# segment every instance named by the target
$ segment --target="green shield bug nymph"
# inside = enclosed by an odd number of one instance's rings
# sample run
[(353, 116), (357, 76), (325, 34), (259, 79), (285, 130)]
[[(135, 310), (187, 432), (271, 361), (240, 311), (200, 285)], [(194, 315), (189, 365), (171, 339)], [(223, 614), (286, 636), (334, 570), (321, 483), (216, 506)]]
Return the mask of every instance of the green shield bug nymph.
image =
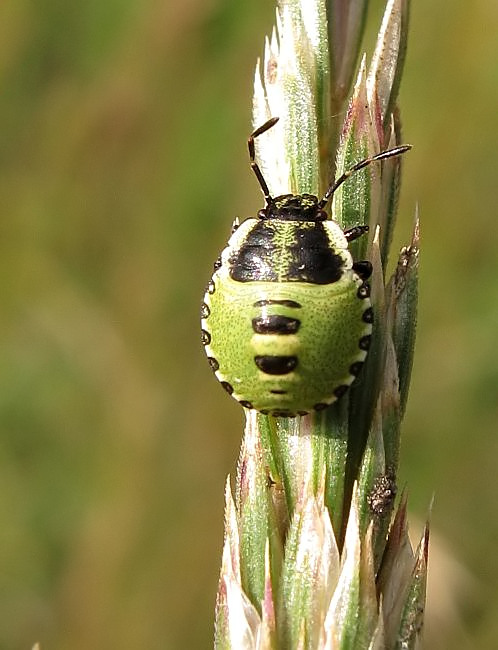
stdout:
[(214, 266), (214, 273), (208, 285), (201, 310), (202, 341), (211, 367), (227, 392), (245, 407), (275, 416), (290, 417), (325, 408), (344, 394), (361, 369), (369, 347), (373, 318), (367, 281), (371, 273), (371, 264), (366, 261), (354, 262), (347, 244), (367, 232), (368, 226), (360, 225), (344, 231), (336, 222), (328, 218), (324, 208), (338, 187), (353, 173), (375, 161), (401, 154), (411, 147), (400, 146), (364, 159), (345, 172), (330, 186), (321, 200), (310, 194), (272, 196), (255, 158), (254, 139), (274, 125), (279, 118), (272, 118), (252, 133), (248, 140), (250, 163), (265, 197), (266, 205), (255, 218), (248, 218), (240, 226), (235, 222), (232, 235)]

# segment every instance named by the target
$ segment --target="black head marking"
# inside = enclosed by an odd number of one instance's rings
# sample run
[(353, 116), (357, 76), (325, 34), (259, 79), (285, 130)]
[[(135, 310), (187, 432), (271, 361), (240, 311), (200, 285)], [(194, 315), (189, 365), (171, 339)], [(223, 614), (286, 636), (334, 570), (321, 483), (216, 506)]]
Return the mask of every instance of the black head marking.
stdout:
[(318, 207), (318, 196), (304, 193), (299, 195), (287, 194), (277, 197), (268, 202), (267, 207), (258, 213), (259, 218), (269, 220), (274, 219), (294, 221), (322, 221), (327, 219), (327, 214)]

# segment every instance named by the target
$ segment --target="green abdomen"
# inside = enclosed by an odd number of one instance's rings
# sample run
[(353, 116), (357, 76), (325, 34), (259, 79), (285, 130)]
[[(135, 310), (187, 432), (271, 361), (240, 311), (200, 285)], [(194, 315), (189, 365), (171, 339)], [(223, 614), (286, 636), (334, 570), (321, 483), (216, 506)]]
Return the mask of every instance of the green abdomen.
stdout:
[(202, 322), (207, 335), (206, 351), (218, 378), (232, 395), (246, 407), (279, 415), (288, 415), (322, 409), (337, 399), (353, 381), (366, 354), (371, 326), (363, 317), (370, 308), (370, 300), (358, 298), (358, 289), (362, 281), (350, 270), (338, 281), (331, 284), (313, 284), (301, 282), (238, 282), (224, 274), (215, 274), (213, 281), (214, 292), (206, 294), (205, 301), (209, 314)]

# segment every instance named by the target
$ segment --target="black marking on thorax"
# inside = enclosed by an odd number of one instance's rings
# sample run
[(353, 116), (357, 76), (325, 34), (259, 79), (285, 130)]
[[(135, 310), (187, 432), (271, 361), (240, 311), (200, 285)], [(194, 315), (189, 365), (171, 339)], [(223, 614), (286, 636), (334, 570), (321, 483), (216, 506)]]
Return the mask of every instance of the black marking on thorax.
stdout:
[(343, 261), (341, 257), (335, 253), (331, 246), (326, 232), (322, 223), (316, 223), (310, 228), (296, 228), (296, 241), (290, 248), (292, 252), (292, 260), (289, 267), (288, 279), (292, 280), (317, 284), (327, 284), (335, 282), (341, 278), (342, 274)]
[(229, 261), (230, 269), (230, 275), (234, 280), (242, 282), (259, 281), (267, 281), (274, 282), (278, 281), (278, 277), (275, 267), (275, 257), (276, 247), (274, 243), (275, 230), (270, 222), (259, 221), (249, 232), (241, 247), (232, 255)]
[(287, 221), (271, 219), (258, 222), (249, 232), (239, 249), (233, 253), (229, 261), (231, 279), (241, 282), (263, 281), (272, 282), (303, 282), (317, 284), (327, 284), (335, 282), (341, 278), (343, 270), (343, 259), (331, 247), (327, 233), (321, 222), (299, 221)]

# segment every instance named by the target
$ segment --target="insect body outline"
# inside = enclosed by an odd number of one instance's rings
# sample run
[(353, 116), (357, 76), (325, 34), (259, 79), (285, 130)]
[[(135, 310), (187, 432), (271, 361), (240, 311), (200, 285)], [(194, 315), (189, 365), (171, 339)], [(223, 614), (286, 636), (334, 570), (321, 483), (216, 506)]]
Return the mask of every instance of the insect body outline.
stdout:
[(265, 197), (265, 207), (239, 225), (235, 222), (227, 245), (214, 265), (214, 272), (206, 290), (201, 310), (202, 342), (212, 369), (226, 391), (242, 405), (276, 417), (290, 417), (324, 409), (343, 395), (359, 373), (367, 355), (372, 331), (373, 316), (368, 281), (372, 268), (368, 261), (354, 261), (348, 248), (348, 243), (368, 232), (368, 225), (359, 225), (344, 231), (334, 220), (329, 219), (324, 209), (338, 187), (354, 173), (374, 161), (398, 155), (411, 148), (407, 145), (382, 152), (361, 161), (345, 172), (329, 187), (322, 199), (310, 194), (272, 196), (255, 158), (254, 139), (274, 125), (278, 118), (272, 118), (252, 133), (248, 140), (250, 163)]

